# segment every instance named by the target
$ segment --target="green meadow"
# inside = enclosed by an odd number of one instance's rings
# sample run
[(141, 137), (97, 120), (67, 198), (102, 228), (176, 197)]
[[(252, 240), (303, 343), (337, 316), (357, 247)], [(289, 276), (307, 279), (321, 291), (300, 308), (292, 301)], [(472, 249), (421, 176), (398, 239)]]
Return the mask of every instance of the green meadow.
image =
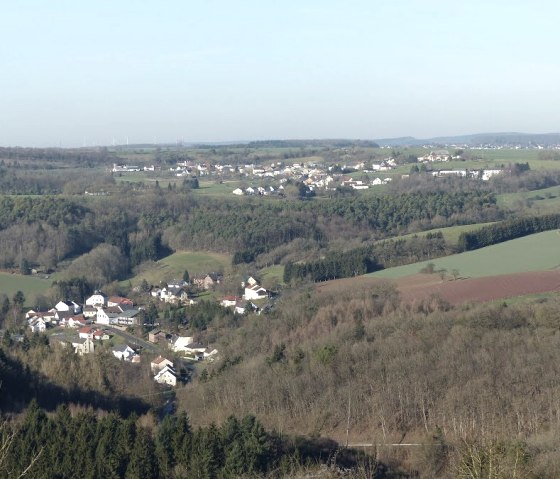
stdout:
[(183, 251), (175, 253), (149, 265), (145, 269), (129, 280), (122, 281), (123, 284), (131, 283), (136, 286), (144, 279), (151, 284), (156, 284), (173, 279), (181, 278), (186, 269), (191, 277), (196, 275), (209, 273), (215, 271), (223, 271), (230, 267), (232, 258), (228, 255), (210, 252), (203, 252)]
[(44, 279), (37, 276), (33, 276), (5, 273), (0, 273), (0, 294), (4, 294), (11, 298), (17, 291), (21, 291), (24, 293), (26, 300), (25, 304), (32, 307), (38, 294), (44, 294), (50, 287), (52, 283), (52, 279)]
[[(432, 229), (432, 230), (398, 236), (390, 239), (406, 239), (414, 236), (423, 237), (430, 233), (432, 234), (441, 232), (447, 244), (451, 246), (455, 246), (457, 245), (460, 234), (464, 232), (468, 232), (477, 230), (493, 223), (476, 223), (478, 224), (459, 225), (448, 227)], [(378, 240), (381, 242), (387, 240)]]
[(369, 276), (383, 278), (397, 278), (417, 274), (429, 263), (433, 263), (436, 270), (446, 269), (449, 275), (454, 269), (458, 270), (461, 277), (480, 277), (516, 273), (528, 271), (550, 270), (560, 267), (560, 232), (553, 230), (509, 241), (477, 250), (407, 265), (391, 268), (366, 275)]
[(512, 193), (498, 195), (497, 198), (498, 206), (506, 208), (513, 208), (518, 207), (522, 204), (527, 207), (531, 208), (536, 213), (541, 212), (547, 212), (550, 210), (555, 212), (560, 210), (560, 186), (553, 186), (553, 187), (537, 190)]

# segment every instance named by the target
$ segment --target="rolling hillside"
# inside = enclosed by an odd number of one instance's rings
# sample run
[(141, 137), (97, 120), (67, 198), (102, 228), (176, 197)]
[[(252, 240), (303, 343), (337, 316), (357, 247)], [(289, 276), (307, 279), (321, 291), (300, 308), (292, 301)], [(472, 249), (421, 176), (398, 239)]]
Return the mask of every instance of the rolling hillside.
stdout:
[(551, 270), (560, 267), (560, 233), (556, 231), (550, 231), (528, 236), (477, 250), (441, 258), (387, 269), (370, 274), (366, 276), (381, 278), (397, 278), (417, 274), (430, 263), (435, 264), (435, 270), (446, 269), (449, 275), (454, 270), (459, 270), (459, 277), (481, 277), (524, 272), (529, 271)]

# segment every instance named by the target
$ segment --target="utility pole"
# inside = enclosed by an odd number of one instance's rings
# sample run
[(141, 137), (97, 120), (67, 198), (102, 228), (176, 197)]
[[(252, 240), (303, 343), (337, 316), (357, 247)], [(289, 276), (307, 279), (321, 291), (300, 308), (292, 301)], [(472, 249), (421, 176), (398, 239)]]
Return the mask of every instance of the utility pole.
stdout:
[(350, 395), (349, 393), (348, 400), (347, 421), (346, 440), (346, 446), (344, 447), (348, 448), (349, 441), (349, 437), (350, 419)]

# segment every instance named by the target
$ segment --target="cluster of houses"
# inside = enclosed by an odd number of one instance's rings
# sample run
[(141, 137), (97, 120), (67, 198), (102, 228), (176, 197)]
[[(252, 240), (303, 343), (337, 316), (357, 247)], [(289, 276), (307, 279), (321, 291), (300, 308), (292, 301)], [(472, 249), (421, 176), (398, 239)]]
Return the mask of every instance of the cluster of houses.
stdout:
[(484, 181), (488, 181), (492, 177), (503, 173), (503, 170), (499, 169), (487, 169), (477, 170), (459, 169), (454, 170), (440, 170), (432, 171), (432, 175), (439, 178), (453, 176), (464, 178), (480, 179)]
[[(43, 333), (49, 328), (56, 326), (76, 331), (71, 335), (52, 335), (50, 340), (64, 347), (71, 345), (75, 353), (81, 355), (94, 353), (97, 341), (104, 341), (111, 338), (111, 332), (99, 326), (129, 326), (137, 323), (139, 310), (133, 308), (133, 302), (127, 298), (114, 296), (109, 298), (97, 290), (93, 295), (88, 298), (83, 306), (73, 301), (60, 301), (52, 308), (47, 311), (36, 311), (32, 309), (26, 312), (26, 318), (29, 329), (33, 333)], [(135, 353), (130, 347), (131, 352), (112, 351), (114, 355), (120, 359), (133, 361)]]
[(252, 301), (264, 299), (270, 297), (270, 292), (260, 285), (258, 283), (253, 277), (249, 277), (240, 284), (244, 289), (244, 294), (240, 297), (232, 295), (226, 296), (220, 301), (221, 306), (233, 309), (234, 313), (239, 314), (244, 314), (250, 310), (260, 314), (261, 308)]
[(368, 183), (362, 180), (355, 180), (351, 178), (346, 178), (341, 181), (342, 186), (350, 187), (356, 190), (362, 190), (369, 189), (370, 186), (374, 186), (385, 185), (392, 181), (392, 178), (389, 177), (382, 179), (378, 177)]
[(189, 289), (191, 285), (200, 290), (208, 290), (219, 284), (223, 281), (223, 275), (212, 272), (205, 275), (193, 277), (190, 283), (181, 279), (174, 279), (170, 281), (165, 285), (161, 287), (157, 287), (150, 290), (150, 294), (153, 298), (166, 303), (190, 305), (196, 304), (190, 293)]
[(428, 154), (418, 157), (418, 162), (424, 163), (433, 162), (445, 162), (449, 161), (453, 158), (454, 159), (460, 159), (460, 157), (452, 157), (448, 150), (442, 150), (436, 150), (432, 151)]
[(192, 336), (181, 336), (168, 333), (159, 329), (157, 329), (148, 333), (148, 341), (168, 349), (186, 358), (198, 361), (208, 359), (212, 361), (218, 353), (217, 349), (208, 346), (198, 342), (196, 342)]

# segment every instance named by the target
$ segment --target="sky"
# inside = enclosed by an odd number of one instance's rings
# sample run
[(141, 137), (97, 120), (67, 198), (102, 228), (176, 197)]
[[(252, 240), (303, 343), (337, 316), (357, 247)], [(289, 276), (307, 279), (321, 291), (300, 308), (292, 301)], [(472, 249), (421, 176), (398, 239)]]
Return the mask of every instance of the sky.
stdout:
[(557, 58), (560, 41), (556, 32), (560, 1), (474, 0), (463, 2), (445, 0), (284, 0), (276, 3), (270, 0), (72, 0), (0, 1), (0, 146), (80, 146), (143, 143), (264, 140), (272, 139), (337, 138), (370, 139), (406, 136), (421, 138), (460, 134), (512, 131), (538, 133), (560, 131), (560, 63)]

